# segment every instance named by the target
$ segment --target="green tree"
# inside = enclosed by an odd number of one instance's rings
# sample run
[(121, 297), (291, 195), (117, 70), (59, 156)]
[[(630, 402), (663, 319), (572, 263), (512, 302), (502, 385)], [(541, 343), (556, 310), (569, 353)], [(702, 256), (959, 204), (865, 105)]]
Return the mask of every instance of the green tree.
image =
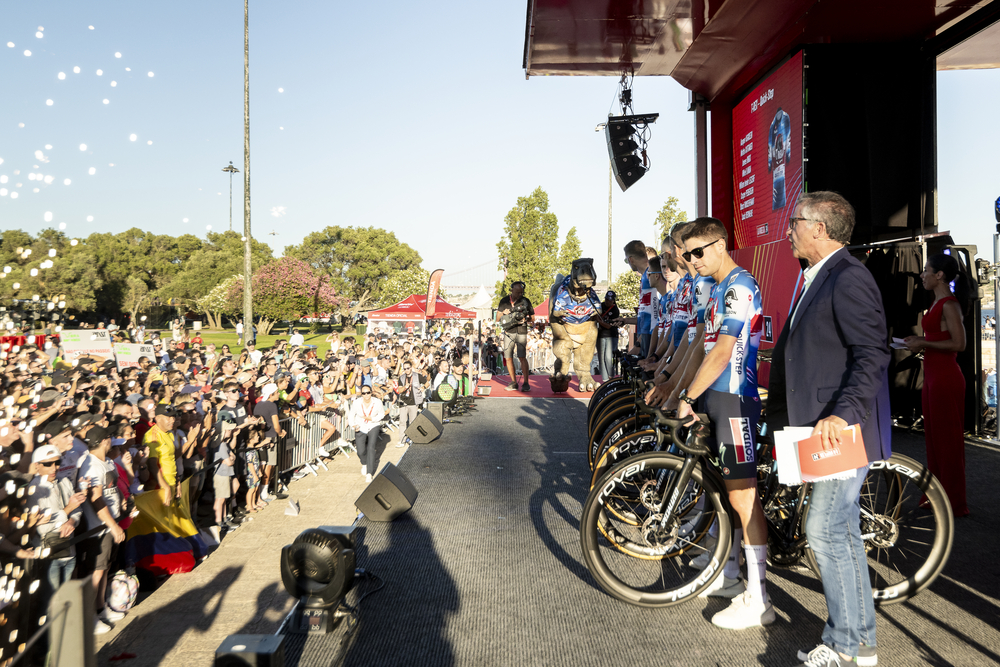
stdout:
[(516, 205), (506, 215), (503, 236), (497, 244), (499, 263), (498, 267), (506, 276), (496, 284), (495, 307), (502, 296), (509, 293), (511, 283), (517, 280), (525, 281), (525, 296), (536, 306), (547, 297), (558, 266), (558, 225), (557, 216), (549, 210), (548, 194), (539, 186), (528, 197), (518, 197)]
[(130, 322), (136, 322), (138, 312), (145, 306), (149, 305), (151, 297), (147, 284), (143, 279), (137, 276), (129, 276), (126, 280), (127, 289), (125, 295), (123, 306), (124, 310), (129, 314)]
[[(430, 272), (417, 265), (404, 271), (396, 272), (381, 285), (379, 301), (374, 305), (378, 308), (385, 308), (398, 302), (413, 294), (426, 295), (430, 276)], [(439, 297), (447, 301), (448, 297), (444, 289), (439, 289)]]
[(569, 275), (572, 267), (572, 262), (581, 257), (581, 245), (576, 233), (576, 226), (569, 229), (559, 252), (558, 271), (565, 275)]
[(102, 288), (96, 295), (96, 309), (106, 313), (116, 313), (121, 311), (128, 287), (127, 281), (130, 276), (142, 277), (150, 291), (156, 291), (163, 287), (179, 272), (190, 257), (202, 247), (203, 242), (195, 236), (187, 234), (176, 237), (165, 235), (156, 235), (137, 228), (132, 228), (119, 234), (93, 233), (82, 243), (90, 249), (98, 272), (103, 282)]
[(95, 305), (95, 295), (103, 286), (103, 281), (95, 265), (92, 252), (84, 245), (69, 239), (63, 232), (45, 228), (36, 238), (20, 230), (5, 230), (0, 241), (0, 268), (11, 268), (0, 280), (0, 299), (23, 298), (29, 299), (37, 293), (41, 298), (56, 301), (65, 300), (68, 309), (79, 311), (92, 309)]
[[(221, 283), (235, 274), (243, 274), (244, 243), (240, 234), (232, 231), (219, 233), (209, 233), (206, 242), (185, 261), (178, 272), (164, 285), (157, 290), (157, 295), (162, 299), (174, 298), (192, 306)], [(253, 271), (274, 260), (272, 249), (267, 244), (251, 238), (251, 264)]]
[(322, 231), (309, 234), (300, 245), (286, 247), (285, 255), (302, 260), (329, 277), (331, 286), (343, 298), (340, 308), (341, 314), (351, 316), (380, 300), (383, 283), (395, 274), (419, 266), (422, 260), (418, 252), (406, 244), (399, 241), (394, 233), (374, 227), (362, 228), (331, 226)]
[(240, 273), (229, 277), (222, 281), (197, 301), (198, 308), (207, 315), (209, 329), (224, 329), (223, 315), (238, 313), (238, 309), (234, 309), (234, 305), (229, 301), (228, 296), (234, 284), (238, 282), (242, 284), (244, 274)]
[[(315, 270), (306, 262), (287, 256), (263, 266), (253, 275), (252, 284), (254, 314), (261, 316), (258, 325), (258, 335), (267, 335), (278, 320), (294, 321), (309, 313), (335, 309), (342, 303), (329, 283), (329, 276)], [(242, 306), (243, 292), (243, 280), (232, 282), (228, 295), (229, 307), (236, 311)]]
[(640, 292), (641, 277), (632, 271), (626, 271), (618, 276), (609, 286), (609, 289), (616, 293), (617, 300), (617, 304), (622, 311), (628, 311), (635, 312), (638, 307)]
[(686, 211), (679, 211), (677, 207), (679, 200), (675, 197), (670, 196), (657, 215), (656, 221), (660, 234), (654, 245), (659, 252), (659, 247), (671, 226), (677, 222), (687, 221), (687, 215)]

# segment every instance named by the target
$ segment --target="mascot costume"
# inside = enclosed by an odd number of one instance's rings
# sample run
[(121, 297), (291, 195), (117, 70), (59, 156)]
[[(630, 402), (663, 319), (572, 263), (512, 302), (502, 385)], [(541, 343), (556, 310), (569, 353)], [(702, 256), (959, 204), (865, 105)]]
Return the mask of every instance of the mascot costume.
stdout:
[(591, 365), (594, 358), (598, 333), (597, 319), (601, 312), (600, 301), (592, 288), (597, 280), (592, 258), (581, 258), (573, 261), (570, 276), (564, 278), (560, 273), (550, 291), (550, 326), (553, 332), (554, 374), (549, 378), (553, 392), (567, 392), (570, 381), (570, 358), (579, 380), (579, 391), (592, 392), (599, 386), (591, 376)]

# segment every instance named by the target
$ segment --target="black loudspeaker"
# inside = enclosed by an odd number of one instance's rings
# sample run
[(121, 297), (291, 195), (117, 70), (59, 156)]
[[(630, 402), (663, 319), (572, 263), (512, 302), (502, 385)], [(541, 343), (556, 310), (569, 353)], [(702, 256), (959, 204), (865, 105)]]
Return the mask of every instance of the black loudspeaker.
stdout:
[(283, 635), (229, 635), (216, 650), (214, 667), (284, 667), (285, 662), (284, 657)]
[[(440, 437), (443, 429), (442, 422), (442, 416), (435, 415), (432, 409), (428, 408), (420, 413), (405, 431), (405, 435), (411, 439), (414, 444), (427, 444)], [(436, 404), (440, 407), (444, 404)]]
[(411, 509), (417, 498), (418, 492), (406, 476), (393, 464), (387, 463), (355, 502), (356, 507), (367, 517), (374, 521), (389, 522)]

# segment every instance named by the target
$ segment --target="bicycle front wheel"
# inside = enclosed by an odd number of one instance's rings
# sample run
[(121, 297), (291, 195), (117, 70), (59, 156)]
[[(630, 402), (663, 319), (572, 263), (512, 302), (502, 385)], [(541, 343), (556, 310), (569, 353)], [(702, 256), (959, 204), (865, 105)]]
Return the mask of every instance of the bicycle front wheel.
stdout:
[[(585, 502), (581, 519), (581, 543), (585, 564), (603, 590), (617, 599), (642, 607), (667, 607), (694, 598), (720, 575), (729, 553), (732, 533), (721, 482), (701, 465), (695, 467), (687, 484), (680, 490), (678, 508), (670, 517), (659, 512), (685, 460), (659, 451), (630, 457), (614, 466), (597, 482)], [(702, 570), (689, 568), (682, 557), (696, 557), (707, 551), (713, 556)], [(719, 521), (719, 538), (713, 545), (705, 538), (714, 521)], [(620, 520), (619, 515), (629, 515), (630, 521)]]
[[(930, 585), (942, 571), (950, 555), (954, 532), (952, 509), (943, 486), (922, 464), (906, 456), (894, 454), (887, 460), (872, 463), (861, 491), (861, 531), (868, 559), (872, 590), (876, 605), (894, 604), (909, 599)], [(809, 567), (819, 574), (818, 564), (812, 549), (806, 549), (805, 557)], [(801, 518), (804, 526), (809, 510), (808, 502)]]

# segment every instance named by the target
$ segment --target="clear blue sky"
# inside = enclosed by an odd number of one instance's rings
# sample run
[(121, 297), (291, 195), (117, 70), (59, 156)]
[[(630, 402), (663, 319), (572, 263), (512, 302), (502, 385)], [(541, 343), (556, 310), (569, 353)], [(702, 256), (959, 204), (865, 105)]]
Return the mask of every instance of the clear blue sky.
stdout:
[[(506, 212), (539, 185), (547, 191), (562, 234), (575, 225), (586, 255), (594, 257), (601, 280), (606, 277), (608, 171), (604, 137), (593, 130), (613, 108), (616, 80), (598, 77), (525, 79), (521, 68), (525, 4), (448, 2), (380, 4), (315, 2), (251, 4), (251, 112), (253, 231), (277, 252), (328, 225), (382, 226), (419, 251), (426, 267), (455, 272), (493, 260)], [(71, 236), (138, 227), (159, 233), (204, 235), (208, 224), (217, 231), (228, 227), (228, 176), (220, 171), (230, 160), (243, 169), (243, 7), (241, 2), (95, 3), (6, 1), (0, 33), (0, 174), (8, 177), (0, 204), (0, 226), (35, 231), (64, 222)], [(1000, 84), (997, 71), (942, 73), (939, 78), (939, 169), (941, 225), (991, 254), (992, 202), (1000, 192), (997, 161), (1000, 145), (995, 120)], [(693, 118), (687, 109), (687, 92), (669, 78), (635, 79), (635, 112), (660, 112), (649, 149), (654, 168), (627, 193), (614, 192), (613, 270), (619, 272), (620, 247), (633, 238), (652, 240), (653, 218), (668, 196), (678, 196), (682, 208), (693, 214)], [(234, 229), (242, 226), (242, 174), (234, 178)], [(28, 180), (29, 172), (53, 177), (51, 183)]]

